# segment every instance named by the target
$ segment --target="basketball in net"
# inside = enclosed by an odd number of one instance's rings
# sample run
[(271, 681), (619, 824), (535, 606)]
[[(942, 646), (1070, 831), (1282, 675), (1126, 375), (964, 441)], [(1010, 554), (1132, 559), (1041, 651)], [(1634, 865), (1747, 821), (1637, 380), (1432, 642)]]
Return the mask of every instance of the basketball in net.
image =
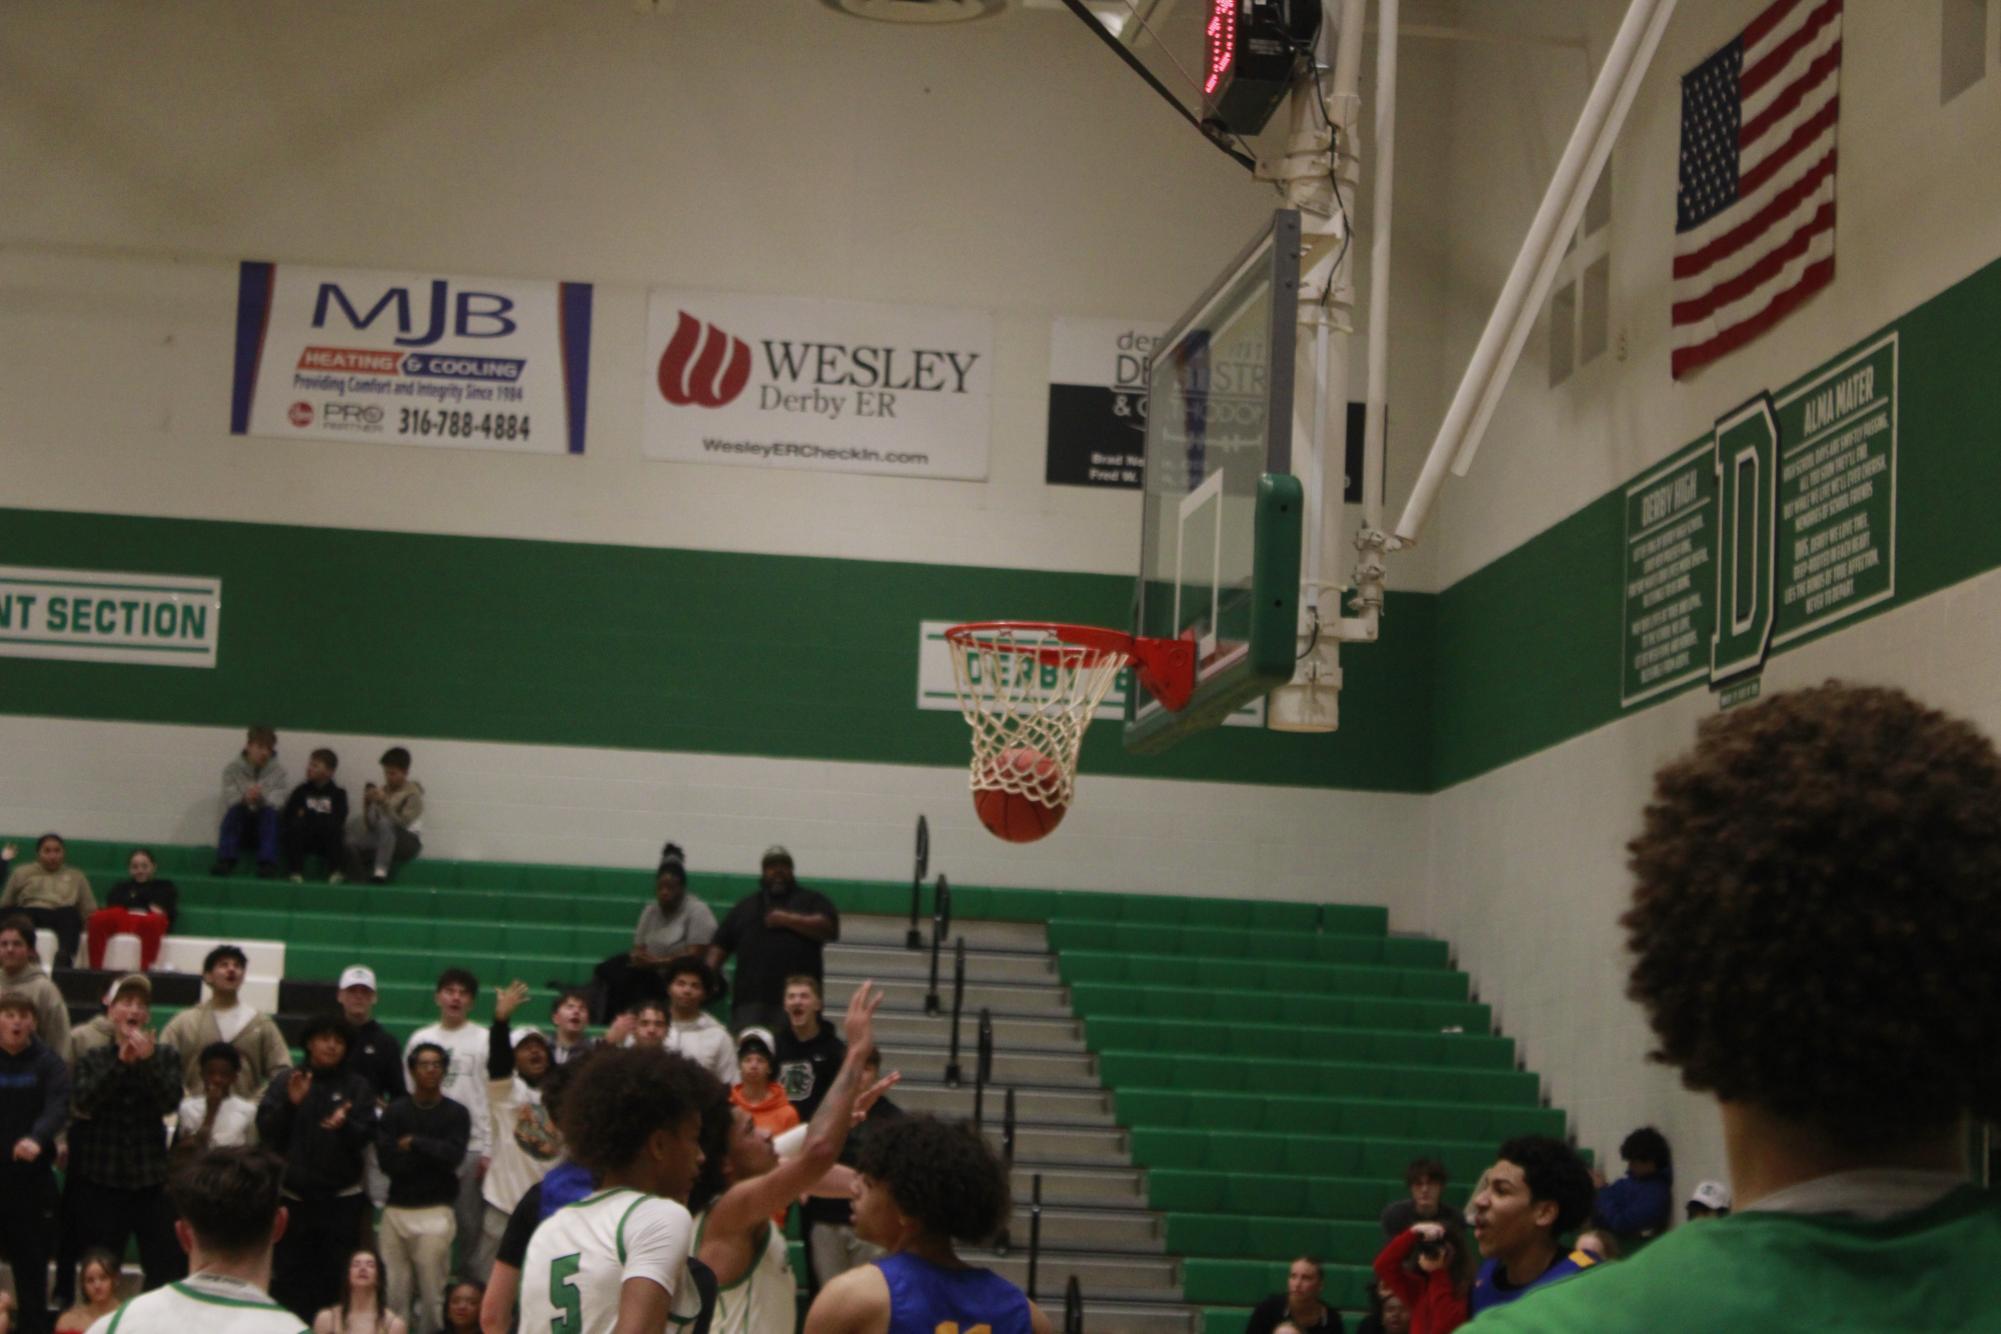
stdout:
[(988, 831), (1009, 842), (1031, 843), (1051, 833), (1064, 818), (1074, 796), (1078, 755), (1082, 734), (1119, 672), (1132, 662), (1131, 637), (1118, 632), (1049, 623), (988, 622), (956, 626), (946, 632), (961, 710), (972, 730), (971, 788), (977, 814)]

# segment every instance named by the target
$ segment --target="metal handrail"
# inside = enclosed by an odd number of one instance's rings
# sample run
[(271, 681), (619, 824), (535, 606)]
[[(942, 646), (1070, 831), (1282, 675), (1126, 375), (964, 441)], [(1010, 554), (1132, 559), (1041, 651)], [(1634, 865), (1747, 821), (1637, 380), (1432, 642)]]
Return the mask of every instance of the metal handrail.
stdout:
[(1035, 1299), (1039, 1256), (1042, 1207), (1042, 1175), (1036, 1172), (1032, 1178), (1030, 1217), (1030, 1238), (1026, 1274), (1026, 1294), (1031, 1302)]
[(1083, 1317), (1081, 1285), (1076, 1275), (1072, 1274), (1066, 1286), (1064, 1301), (1064, 1334), (1083, 1334)]
[(923, 883), (928, 872), (929, 846), (928, 824), (925, 815), (919, 814), (916, 831), (915, 863), (911, 893), (909, 925), (906, 937), (906, 948), (916, 950), (924, 947), (919, 924)]
[[(1015, 1157), (1017, 1116), (1015, 1089), (1011, 1085), (1005, 1092), (1003, 1125), (1002, 1130), (1002, 1153), (1005, 1172), (1011, 1181)], [(996, 1252), (1005, 1256), (1011, 1248), (1011, 1225), (1004, 1224), (995, 1243)]]
[(938, 877), (934, 900), (933, 925), (929, 978), (924, 1008), (927, 1015), (937, 1015), (941, 1008), (939, 989), (939, 959), (942, 942), (950, 928), (950, 889), (946, 877), (942, 874)]
[(955, 944), (954, 980), (948, 1058), (943, 1077), (948, 1087), (958, 1088), (962, 1081), (962, 1070), (960, 1060), (960, 1022), (963, 1005), (966, 964), (966, 947), (963, 935)]
[(980, 1012), (978, 1031), (973, 1121), (976, 1130), (983, 1129), (983, 1105), (986, 1086), (992, 1077), (993, 1045), (994, 1039), (990, 1010), (983, 1007)]

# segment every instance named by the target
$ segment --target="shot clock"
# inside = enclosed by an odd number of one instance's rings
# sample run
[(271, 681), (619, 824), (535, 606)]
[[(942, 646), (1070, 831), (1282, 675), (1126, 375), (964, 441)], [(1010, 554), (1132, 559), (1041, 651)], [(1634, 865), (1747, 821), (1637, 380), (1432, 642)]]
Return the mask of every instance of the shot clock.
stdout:
[(1322, 10), (1321, 0), (1209, 0), (1209, 13), (1204, 32), (1203, 123), (1212, 130), (1250, 137), (1263, 129), (1286, 94), (1300, 60), (1310, 57)]

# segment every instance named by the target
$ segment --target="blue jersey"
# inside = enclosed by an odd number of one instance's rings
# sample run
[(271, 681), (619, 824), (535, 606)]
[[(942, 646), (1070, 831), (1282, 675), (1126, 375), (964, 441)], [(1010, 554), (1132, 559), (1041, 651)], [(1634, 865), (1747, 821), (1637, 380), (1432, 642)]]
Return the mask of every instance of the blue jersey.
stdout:
[(1576, 1273), (1596, 1263), (1596, 1258), (1587, 1251), (1575, 1251), (1557, 1260), (1538, 1277), (1519, 1287), (1507, 1285), (1505, 1273), (1497, 1259), (1487, 1259), (1479, 1269), (1469, 1296), (1469, 1314), (1476, 1316), (1491, 1308), (1509, 1303), (1535, 1288)]
[(897, 1253), (872, 1262), (881, 1270), (890, 1292), (889, 1334), (959, 1334), (981, 1326), (996, 1334), (1031, 1334), (1030, 1304), (1021, 1290), (1002, 1276), (982, 1268), (942, 1268), (908, 1253)]

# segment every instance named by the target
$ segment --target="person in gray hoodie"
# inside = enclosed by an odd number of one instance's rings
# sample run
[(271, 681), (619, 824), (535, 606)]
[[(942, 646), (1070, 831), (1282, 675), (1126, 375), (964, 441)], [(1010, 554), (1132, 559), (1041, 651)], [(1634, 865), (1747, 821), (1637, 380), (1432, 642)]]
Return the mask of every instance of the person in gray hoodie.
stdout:
[(70, 1027), (66, 1002), (44, 971), (34, 950), (35, 926), (25, 915), (15, 914), (0, 920), (0, 995), (23, 995), (35, 1011), (38, 1038), (57, 1054), (67, 1053)]
[(224, 769), (222, 783), (224, 812), (218, 836), (217, 857), (211, 874), (224, 877), (233, 871), (246, 838), (255, 835), (259, 876), (268, 878), (277, 876), (279, 868), (279, 814), (286, 802), (290, 782), (282, 765), (276, 760), (277, 738), (274, 728), (259, 723), (248, 728), (242, 753)]

